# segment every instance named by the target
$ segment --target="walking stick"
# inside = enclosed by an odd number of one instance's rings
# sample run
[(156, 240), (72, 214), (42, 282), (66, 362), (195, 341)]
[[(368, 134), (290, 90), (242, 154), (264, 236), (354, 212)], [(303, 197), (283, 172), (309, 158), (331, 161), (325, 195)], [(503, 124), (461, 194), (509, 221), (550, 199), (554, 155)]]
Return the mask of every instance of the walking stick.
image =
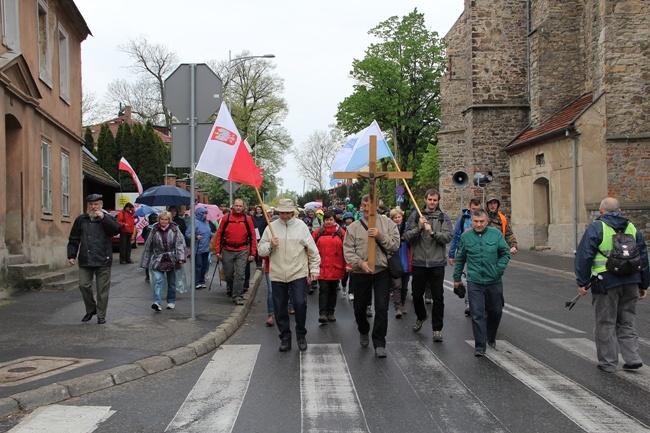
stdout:
[[(213, 270), (213, 274), (211, 278), (210, 284), (208, 287), (208, 291), (212, 290), (211, 289), (211, 286), (218, 268), (219, 264), (220, 261), (217, 259), (214, 271)], [(221, 287), (221, 283), (220, 281), (220, 285)]]

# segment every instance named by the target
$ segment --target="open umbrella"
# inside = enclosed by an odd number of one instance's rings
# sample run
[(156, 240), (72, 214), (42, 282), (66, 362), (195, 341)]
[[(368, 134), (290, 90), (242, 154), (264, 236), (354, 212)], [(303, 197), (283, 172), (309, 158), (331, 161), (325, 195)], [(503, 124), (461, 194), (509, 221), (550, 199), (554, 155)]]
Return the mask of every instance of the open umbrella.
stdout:
[(314, 201), (310, 202), (309, 202), (304, 205), (305, 208), (308, 207), (320, 208), (324, 205), (320, 202)]
[(195, 209), (196, 209), (201, 206), (205, 208), (208, 211), (207, 218), (209, 221), (216, 222), (220, 220), (223, 215), (223, 213), (219, 207), (215, 205), (209, 204), (202, 204), (200, 203), (196, 205)]
[(149, 214), (156, 213), (158, 213), (155, 209), (149, 206), (144, 205), (139, 207), (135, 210), (135, 211), (133, 215), (136, 216), (140, 217), (145, 216)]
[(149, 188), (136, 198), (135, 202), (138, 203), (150, 206), (170, 206), (172, 205), (177, 206), (184, 205), (188, 206), (190, 203), (190, 194), (187, 190), (174, 186), (163, 185)]

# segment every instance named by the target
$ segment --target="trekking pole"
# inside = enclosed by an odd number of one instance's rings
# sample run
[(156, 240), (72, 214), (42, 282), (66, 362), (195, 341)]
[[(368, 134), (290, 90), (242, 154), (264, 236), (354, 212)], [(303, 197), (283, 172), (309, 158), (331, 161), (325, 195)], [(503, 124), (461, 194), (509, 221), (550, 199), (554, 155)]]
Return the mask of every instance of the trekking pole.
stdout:
[(211, 286), (218, 268), (219, 264), (219, 260), (217, 259), (215, 266), (215, 268), (213, 272), (213, 274), (211, 278), (210, 285), (208, 287), (208, 291), (212, 290), (211, 289)]

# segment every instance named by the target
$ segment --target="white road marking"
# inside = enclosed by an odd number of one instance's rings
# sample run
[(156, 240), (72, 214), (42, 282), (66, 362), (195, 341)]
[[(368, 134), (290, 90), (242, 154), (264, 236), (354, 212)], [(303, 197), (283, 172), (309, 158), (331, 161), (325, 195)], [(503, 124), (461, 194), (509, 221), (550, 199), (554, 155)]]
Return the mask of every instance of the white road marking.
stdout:
[(100, 424), (116, 412), (110, 409), (110, 406), (81, 406), (52, 405), (39, 408), (26, 417), (16, 426), (9, 431), (9, 433), (89, 433), (94, 432)]
[[(362, 408), (342, 350), (339, 344), (310, 344), (308, 350), (301, 353), (301, 369), (300, 382), (302, 414), (302, 432), (337, 432), (335, 431), (364, 433), (369, 431), (364, 412)], [(337, 430), (335, 426), (341, 426), (342, 430)]]
[(639, 337), (638, 339), (640, 344), (642, 344), (648, 347), (650, 347), (650, 339), (646, 339), (646, 338)]
[(513, 312), (508, 310), (504, 308), (503, 313), (517, 318), (521, 320), (541, 328), (547, 330), (556, 334), (564, 334), (564, 331), (560, 330), (544, 324), (540, 323), (537, 321)]
[(170, 432), (196, 433), (205, 432), (231, 432), (239, 413), (240, 409), (249, 386), (250, 380), (259, 351), (261, 345), (224, 345), (219, 348), (186, 398), (183, 404), (165, 431)]
[[(635, 418), (612, 405), (572, 380), (540, 362), (506, 341), (498, 340), (498, 351), (488, 350), (485, 355), (491, 360), (531, 389), (539, 395), (581, 428), (589, 433), (633, 433), (650, 432), (650, 428)], [(475, 341), (467, 341), (472, 347)]]
[[(432, 421), (436, 423), (436, 431), (443, 432), (467, 432), (477, 425), (492, 432), (508, 432), (498, 419), (428, 347), (420, 342), (390, 344), (390, 358), (396, 363), (402, 372), (406, 381), (425, 407)], [(449, 404), (441, 404), (440, 395), (444, 395)], [(435, 431), (432, 425), (431, 431)]]
[[(553, 343), (574, 354), (586, 360), (597, 364), (598, 361), (596, 355), (595, 343), (586, 338), (564, 338), (560, 339), (548, 339)], [(615, 375), (624, 379), (632, 383), (633, 385), (638, 386), (649, 392), (650, 392), (650, 370), (646, 367), (636, 370), (617, 370)], [(623, 365), (624, 362), (619, 354), (619, 365)]]
[(516, 311), (520, 313), (525, 314), (533, 318), (550, 324), (555, 326), (566, 330), (570, 332), (583, 334), (586, 332), (575, 328), (546, 318), (509, 304), (505, 304), (504, 308), (511, 310)]

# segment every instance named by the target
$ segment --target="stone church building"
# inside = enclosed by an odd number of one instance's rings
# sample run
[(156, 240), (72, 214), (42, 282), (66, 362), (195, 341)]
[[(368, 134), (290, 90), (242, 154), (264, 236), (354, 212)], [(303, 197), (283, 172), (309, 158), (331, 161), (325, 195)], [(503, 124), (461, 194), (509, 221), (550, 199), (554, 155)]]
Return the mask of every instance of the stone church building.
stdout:
[[(650, 239), (650, 62), (650, 2), (646, 0), (465, 0), (464, 11), (445, 38), (447, 46), (447, 72), (441, 83), (442, 109), (439, 137), (440, 185), (445, 210), (456, 216), (472, 197), (498, 197), (506, 214), (510, 215), (520, 248), (543, 246), (562, 253), (572, 253), (586, 226), (597, 216), (600, 200), (609, 194), (619, 199), (623, 213)], [(475, 174), (492, 172), (492, 180), (482, 188), (473, 188), (472, 179)], [(468, 174), (469, 182), (466, 186), (453, 181), (453, 175), (460, 171)]]

